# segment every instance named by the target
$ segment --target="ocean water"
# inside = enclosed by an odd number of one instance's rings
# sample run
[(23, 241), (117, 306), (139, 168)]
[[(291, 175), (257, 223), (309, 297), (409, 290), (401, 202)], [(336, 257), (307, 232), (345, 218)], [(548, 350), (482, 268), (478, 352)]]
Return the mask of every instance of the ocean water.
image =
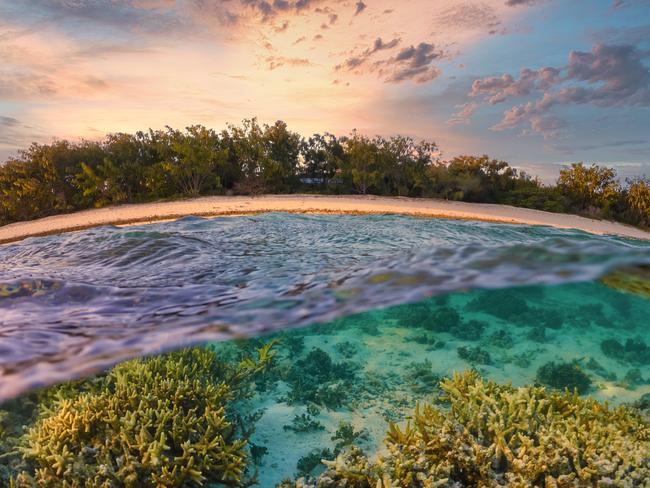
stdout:
[[(319, 459), (333, 456), (345, 443), (359, 445), (369, 456), (381, 454), (389, 422), (404, 422), (418, 400), (435, 399), (439, 380), (469, 368), (496, 382), (564, 388), (555, 366), (569, 366), (581, 373), (570, 383), (580, 394), (613, 404), (630, 404), (650, 395), (650, 243), (542, 227), (394, 216), (311, 216), (272, 214), (211, 219), (193, 218), (138, 227), (103, 227), (67, 234), (31, 239), (0, 247), (0, 397), (10, 411), (25, 410), (37, 417), (44, 387), (94, 376), (125, 360), (162, 353), (193, 345), (205, 345), (224, 361), (237, 366), (244, 357), (271, 342), (275, 361), (237, 405), (237, 414), (249, 420), (248, 446), (254, 454), (248, 472), (257, 471), (258, 486), (270, 487), (286, 478), (317, 475), (324, 469)], [(18, 435), (28, 428), (10, 416), (2, 417), (0, 409), (0, 449), (3, 429)], [(0, 452), (0, 483), (20, 464), (15, 453), (5, 457)], [(66, 385), (67, 399), (87, 393), (94, 380), (87, 380)]]

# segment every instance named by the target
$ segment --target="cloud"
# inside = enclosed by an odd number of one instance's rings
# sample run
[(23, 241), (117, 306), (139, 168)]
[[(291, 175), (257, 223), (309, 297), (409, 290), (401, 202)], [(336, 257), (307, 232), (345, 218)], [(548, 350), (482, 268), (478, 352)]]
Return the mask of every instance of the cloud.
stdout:
[(13, 127), (19, 124), (19, 123), (18, 119), (12, 117), (6, 116), (0, 116), (0, 126), (9, 127)]
[(463, 104), (456, 106), (459, 110), (453, 114), (451, 118), (446, 121), (446, 124), (452, 126), (456, 125), (467, 124), (470, 122), (471, 118), (478, 108), (479, 104), (471, 102)]
[(364, 72), (377, 73), (387, 83), (399, 83), (409, 80), (422, 83), (432, 80), (440, 75), (440, 70), (432, 65), (433, 61), (444, 56), (443, 52), (430, 43), (423, 42), (401, 49), (397, 54), (372, 62), (368, 61), (377, 53), (394, 49), (401, 43), (401, 38), (395, 38), (386, 43), (382, 38), (377, 38), (371, 47), (366, 49), (361, 53), (351, 56), (335, 67), (336, 71), (346, 70), (359, 74)]
[(335, 67), (336, 71), (343, 70), (352, 71), (364, 64), (375, 54), (381, 51), (389, 50), (395, 48), (401, 42), (401, 38), (395, 38), (388, 42), (383, 41), (382, 37), (378, 37), (374, 42), (372, 47), (365, 49), (362, 53), (349, 57), (341, 64)]
[(541, 3), (541, 1), (546, 1), (544, 0), (508, 0), (504, 3), (508, 6), (514, 7), (524, 5), (535, 5), (533, 4)]
[(359, 0), (355, 5), (355, 16), (358, 15), (364, 11), (367, 7), (367, 5), (361, 0)]
[(563, 119), (553, 116), (547, 117), (533, 117), (530, 122), (530, 131), (524, 131), (524, 133), (530, 133), (542, 135), (544, 139), (551, 139), (557, 137), (561, 130), (567, 126), (567, 122)]
[(522, 97), (534, 94), (542, 96), (535, 100), (513, 106), (505, 111), (502, 120), (491, 128), (498, 131), (514, 128), (525, 123), (529, 123), (528, 133), (540, 133), (546, 138), (557, 134), (560, 127), (558, 118), (544, 116), (553, 106), (575, 104), (582, 105), (586, 104), (598, 107), (629, 106), (650, 106), (650, 70), (643, 64), (643, 59), (650, 56), (650, 52), (641, 51), (631, 45), (609, 45), (598, 43), (593, 46), (590, 52), (570, 51), (568, 58), (568, 64), (561, 68), (544, 67), (537, 70), (523, 69), (518, 80), (508, 74), (475, 80), (468, 95), (472, 97), (481, 97), (487, 103), (492, 105), (504, 102), (511, 98)]
[(269, 70), (274, 70), (283, 66), (295, 67), (302, 66), (311, 66), (312, 64), (310, 60), (305, 58), (296, 58), (277, 56), (266, 57), (267, 66)]
[(545, 67), (538, 70), (524, 69), (521, 71), (519, 79), (515, 79), (509, 74), (504, 74), (499, 77), (489, 77), (482, 79), (475, 80), (469, 95), (475, 97), (483, 95), (487, 97), (487, 101), (492, 105), (503, 102), (509, 97), (515, 97), (526, 96), (535, 90), (545, 90), (554, 84), (558, 82), (561, 70), (550, 67)]
[(431, 66), (431, 63), (442, 56), (442, 52), (436, 49), (433, 44), (423, 42), (415, 46), (411, 46), (402, 50), (394, 57), (385, 62), (385, 64), (393, 67), (395, 71), (386, 78), (386, 82), (397, 83), (403, 81), (412, 79), (418, 83), (423, 83), (431, 80), (437, 77), (441, 73), (438, 68)]
[(442, 13), (437, 21), (447, 26), (458, 28), (476, 30), (485, 30), (494, 33), (501, 22), (496, 13), (494, 7), (484, 3), (462, 2), (447, 9)]

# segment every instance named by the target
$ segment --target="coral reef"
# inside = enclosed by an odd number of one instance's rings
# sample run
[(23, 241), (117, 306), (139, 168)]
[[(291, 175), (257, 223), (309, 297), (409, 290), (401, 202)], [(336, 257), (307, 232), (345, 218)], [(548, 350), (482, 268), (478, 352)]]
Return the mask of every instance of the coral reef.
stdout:
[(408, 365), (406, 369), (407, 371), (404, 377), (405, 382), (409, 385), (413, 392), (420, 395), (430, 392), (437, 386), (440, 381), (441, 377), (437, 374), (433, 372), (433, 365), (431, 361), (426, 358), (422, 363), (414, 362)]
[(328, 447), (323, 449), (314, 449), (304, 456), (299, 459), (296, 466), (298, 476), (303, 476), (311, 474), (317, 468), (322, 466), (324, 460), (332, 460), (335, 456)]
[(460, 358), (472, 364), (480, 364), (487, 365), (491, 363), (491, 359), (490, 354), (479, 346), (471, 347), (462, 346), (457, 348), (457, 353)]
[(511, 334), (507, 330), (503, 329), (498, 329), (488, 337), (488, 344), (501, 348), (507, 349), (512, 347), (514, 345), (514, 341)]
[(354, 363), (348, 362), (334, 363), (328, 354), (320, 348), (314, 348), (303, 358), (295, 362), (286, 375), (285, 380), (292, 387), (287, 397), (289, 403), (301, 402), (306, 403), (310, 402), (333, 409), (342, 405), (350, 390), (355, 379), (358, 367)]
[(296, 433), (305, 433), (317, 431), (324, 430), (325, 427), (309, 413), (303, 413), (303, 414), (294, 416), (291, 424), (283, 426), (283, 430), (288, 431), (292, 431)]
[(587, 393), (591, 386), (592, 382), (588, 375), (575, 362), (567, 363), (556, 363), (552, 361), (541, 366), (538, 370), (536, 379), (539, 383), (555, 389), (564, 389), (575, 390), (580, 394)]
[(645, 365), (650, 364), (650, 347), (648, 347), (642, 339), (638, 338), (636, 339), (628, 339), (624, 345), (614, 339), (607, 339), (601, 342), (601, 349), (604, 355), (615, 359), (632, 363)]
[(340, 422), (337, 430), (331, 438), (332, 441), (336, 441), (334, 448), (334, 454), (337, 455), (345, 448), (353, 446), (360, 442), (367, 441), (368, 439), (368, 432), (364, 429), (359, 431), (355, 430), (352, 424), (348, 422)]
[(411, 421), (403, 428), (391, 423), (386, 438), (388, 453), (372, 463), (358, 447), (342, 451), (335, 460), (325, 462), (326, 470), (313, 482), (303, 479), (293, 482), (286, 480), (279, 487), (360, 488), (498, 487), (525, 487), (534, 486), (557, 487), (645, 487), (650, 476), (650, 426), (637, 409), (626, 407), (611, 408), (592, 399), (583, 399), (570, 392), (549, 392), (543, 387), (514, 387), (483, 380), (473, 371), (458, 373), (440, 384), (450, 406), (446, 411), (430, 405), (417, 405)]
[(116, 366), (105, 375), (88, 381), (87, 389), (72, 395), (68, 384), (52, 388), (42, 395), (38, 418), (25, 432), (20, 441), (24, 462), (23, 471), (15, 478), (18, 486), (67, 487), (160, 487), (191, 487), (210, 482), (233, 486), (245, 486), (248, 457), (247, 439), (252, 431), (249, 418), (242, 418), (233, 411), (234, 402), (249, 395), (253, 387), (254, 377), (268, 369), (275, 356), (270, 346), (258, 350), (255, 358), (245, 357), (235, 366), (219, 361), (214, 351), (203, 348), (193, 348), (150, 358), (130, 361)]
[(451, 334), (460, 339), (472, 341), (480, 339), (484, 331), (488, 325), (486, 322), (477, 320), (471, 320), (459, 323), (454, 327), (450, 330)]
[(530, 312), (530, 308), (527, 303), (515, 290), (492, 290), (488, 292), (482, 292), (475, 298), (468, 303), (466, 307), (468, 311), (475, 311), (489, 314), (504, 320), (515, 322), (519, 321)]

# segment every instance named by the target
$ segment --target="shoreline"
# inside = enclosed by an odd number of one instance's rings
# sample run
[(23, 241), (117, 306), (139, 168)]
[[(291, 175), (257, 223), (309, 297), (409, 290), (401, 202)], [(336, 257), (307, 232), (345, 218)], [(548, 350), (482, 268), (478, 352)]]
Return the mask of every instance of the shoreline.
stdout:
[(620, 223), (593, 219), (570, 214), (561, 214), (497, 204), (470, 203), (426, 198), (384, 197), (368, 195), (317, 195), (291, 194), (287, 195), (239, 196), (211, 196), (182, 200), (120, 205), (57, 215), (30, 221), (18, 222), (0, 227), (0, 244), (6, 244), (28, 238), (82, 230), (103, 225), (136, 225), (176, 219), (192, 215), (200, 217), (239, 216), (270, 212), (280, 212), (314, 214), (397, 214), (415, 217), (472, 220), (500, 223), (549, 226), (559, 228), (581, 230), (596, 235), (613, 235), (650, 241), (650, 232)]

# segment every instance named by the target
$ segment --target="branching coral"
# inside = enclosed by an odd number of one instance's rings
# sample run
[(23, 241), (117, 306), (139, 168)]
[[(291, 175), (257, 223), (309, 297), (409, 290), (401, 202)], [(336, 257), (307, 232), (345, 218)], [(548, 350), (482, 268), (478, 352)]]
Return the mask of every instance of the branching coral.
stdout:
[(256, 359), (245, 358), (235, 368), (219, 362), (215, 354), (207, 349), (195, 348), (146, 359), (130, 361), (114, 368), (91, 390), (74, 397), (62, 396), (43, 408), (40, 417), (24, 436), (24, 457), (33, 467), (33, 483), (39, 486), (94, 487), (176, 487), (197, 486), (207, 481), (235, 486), (242, 485), (247, 462), (246, 440), (229, 417), (229, 403), (246, 393), (248, 380), (267, 368), (274, 356), (269, 346), (259, 349)]
[(645, 487), (650, 476), (650, 426), (637, 409), (626, 407), (611, 408), (590, 398), (583, 399), (572, 393), (549, 392), (544, 387), (526, 387), (516, 388), (481, 379), (476, 372), (468, 371), (440, 382), (450, 407), (448, 411), (429, 405), (418, 405), (410, 422), (403, 428), (390, 424), (386, 440), (388, 453), (373, 464), (358, 451), (344, 451), (334, 462), (326, 462), (327, 468), (314, 486), (321, 488), (349, 486), (367, 488), (498, 487)]
[(591, 399), (582, 399), (571, 393), (550, 393), (540, 387), (515, 388), (480, 379), (475, 372), (465, 372), (440, 383), (452, 406), (447, 414), (429, 405), (417, 408), (412, 423), (402, 430), (392, 424), (387, 439), (390, 455), (383, 461), (384, 467), (396, 486), (436, 486), (437, 481), (445, 480), (457, 482), (465, 486), (594, 486), (642, 486), (650, 477), (650, 428), (633, 410), (622, 408), (612, 409)]

